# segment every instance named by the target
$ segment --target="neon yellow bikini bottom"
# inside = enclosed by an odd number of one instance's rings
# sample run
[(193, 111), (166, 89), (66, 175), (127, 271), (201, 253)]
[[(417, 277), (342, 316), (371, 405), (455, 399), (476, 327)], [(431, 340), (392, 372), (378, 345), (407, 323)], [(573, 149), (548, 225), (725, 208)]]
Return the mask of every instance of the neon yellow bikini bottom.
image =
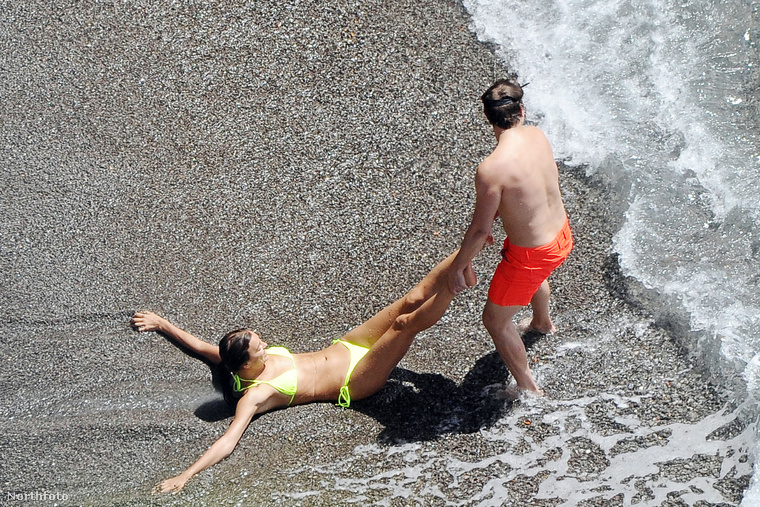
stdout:
[(340, 390), (338, 400), (338, 405), (346, 408), (350, 406), (350, 395), (348, 387), (351, 375), (357, 364), (369, 350), (368, 348), (351, 343), (337, 338), (333, 343), (341, 343), (350, 351), (350, 364), (346, 376), (344, 384)]

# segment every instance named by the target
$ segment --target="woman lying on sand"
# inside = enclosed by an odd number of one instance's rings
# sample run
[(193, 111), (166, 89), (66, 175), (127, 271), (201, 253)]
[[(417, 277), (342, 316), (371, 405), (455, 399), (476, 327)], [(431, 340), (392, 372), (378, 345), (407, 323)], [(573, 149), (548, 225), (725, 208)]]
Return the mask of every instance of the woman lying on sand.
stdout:
[[(165, 319), (151, 312), (137, 312), (131, 322), (139, 332), (157, 331), (216, 365), (220, 364), (230, 372), (230, 380), (238, 398), (234, 419), (228, 429), (199, 459), (180, 475), (164, 480), (154, 488), (155, 492), (177, 492), (197, 473), (217, 463), (231, 454), (254, 415), (291, 405), (322, 401), (336, 401), (343, 406), (349, 406), (351, 399), (359, 400), (377, 393), (385, 384), (391, 372), (406, 353), (416, 335), (434, 324), (442, 317), (454, 296), (448, 288), (448, 271), (456, 252), (439, 264), (408, 293), (326, 348), (317, 352), (293, 354), (283, 347), (270, 347), (251, 329), (231, 331), (221, 339), (219, 346), (213, 346), (180, 329)], [(471, 284), (475, 284), (474, 275), (470, 269)]]

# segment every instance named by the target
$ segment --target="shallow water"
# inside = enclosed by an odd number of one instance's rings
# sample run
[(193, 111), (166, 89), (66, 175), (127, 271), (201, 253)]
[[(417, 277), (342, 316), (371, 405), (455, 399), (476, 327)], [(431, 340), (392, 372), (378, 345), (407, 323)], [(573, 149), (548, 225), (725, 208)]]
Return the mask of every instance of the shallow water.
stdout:
[[(760, 188), (760, 146), (757, 123), (758, 56), (756, 42), (760, 34), (756, 2), (699, 0), (683, 2), (663, 0), (616, 1), (560, 0), (545, 2), (498, 0), (465, 0), (464, 4), (473, 17), (473, 29), (482, 40), (496, 43), (499, 53), (529, 86), (525, 97), (528, 113), (549, 135), (558, 156), (609, 186), (623, 222), (613, 241), (624, 273), (651, 291), (646, 297), (650, 309), (682, 330), (678, 334), (684, 346), (705, 363), (714, 381), (736, 392), (732, 396), (752, 407), (760, 392), (758, 377), (760, 342)], [(754, 485), (746, 502), (760, 502), (760, 487)]]

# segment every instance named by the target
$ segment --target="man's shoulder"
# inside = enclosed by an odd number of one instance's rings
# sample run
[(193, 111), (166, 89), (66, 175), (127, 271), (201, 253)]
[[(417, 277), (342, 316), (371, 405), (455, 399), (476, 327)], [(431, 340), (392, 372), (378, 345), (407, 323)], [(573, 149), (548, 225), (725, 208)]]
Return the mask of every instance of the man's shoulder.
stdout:
[(508, 177), (511, 172), (515, 169), (515, 165), (514, 160), (510, 156), (494, 151), (482, 161), (478, 167), (477, 173), (477, 177), (490, 179)]

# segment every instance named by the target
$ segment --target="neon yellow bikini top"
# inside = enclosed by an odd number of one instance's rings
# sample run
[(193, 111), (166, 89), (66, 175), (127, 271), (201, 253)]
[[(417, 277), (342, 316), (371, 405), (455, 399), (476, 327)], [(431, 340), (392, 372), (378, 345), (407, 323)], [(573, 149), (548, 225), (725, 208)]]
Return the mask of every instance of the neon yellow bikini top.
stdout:
[[(297, 391), (297, 372), (292, 354), (284, 347), (273, 346), (266, 349), (267, 354), (283, 356), (290, 358), (293, 364), (293, 368), (283, 373), (276, 378), (269, 381), (263, 380), (254, 380), (244, 379), (233, 373), (234, 383), (233, 388), (235, 392), (242, 392), (252, 387), (262, 384), (267, 384), (283, 394), (291, 397), (288, 404), (292, 403)], [(244, 387), (241, 384), (242, 381), (251, 383)]]

